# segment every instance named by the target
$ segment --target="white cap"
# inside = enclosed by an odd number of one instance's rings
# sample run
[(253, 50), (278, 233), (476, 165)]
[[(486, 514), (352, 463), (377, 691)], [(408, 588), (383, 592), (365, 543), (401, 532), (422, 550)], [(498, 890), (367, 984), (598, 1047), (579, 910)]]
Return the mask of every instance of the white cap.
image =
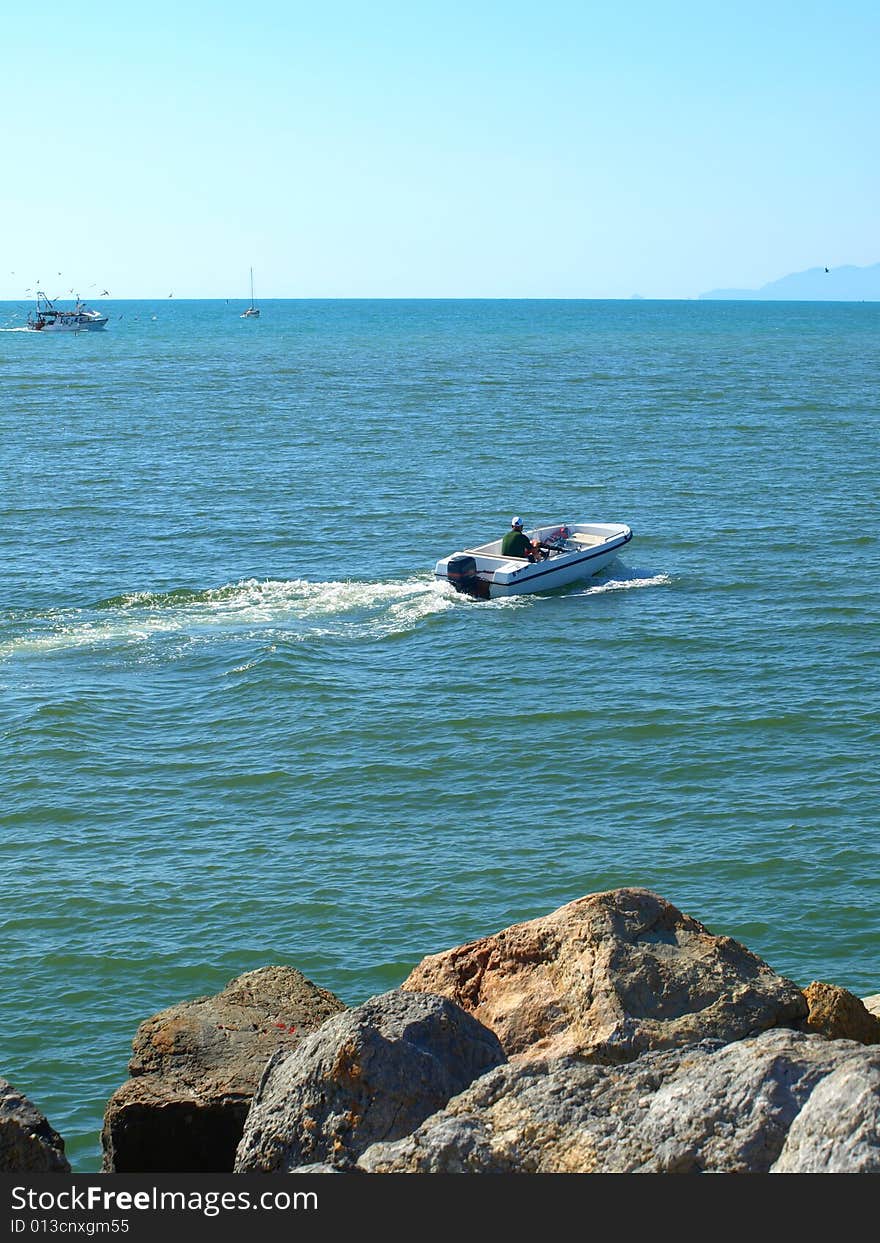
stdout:
[(521, 517), (516, 516), (511, 519), (511, 527), (516, 528), (522, 527), (524, 525)]

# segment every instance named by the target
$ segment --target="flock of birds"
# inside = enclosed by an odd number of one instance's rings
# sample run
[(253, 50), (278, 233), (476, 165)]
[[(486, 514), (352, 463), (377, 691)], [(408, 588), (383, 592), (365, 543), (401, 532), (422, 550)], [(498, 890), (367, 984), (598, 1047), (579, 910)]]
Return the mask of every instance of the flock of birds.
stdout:
[[(25, 289), (24, 293), (36, 296), (36, 291), (39, 291), (42, 282), (38, 277), (35, 287)], [(110, 291), (104, 288), (100, 294), (96, 294), (97, 297), (110, 297)], [(826, 274), (830, 273), (830, 268), (826, 265), (823, 270)], [(96, 289), (97, 285), (94, 283), (89, 286), (89, 289)], [(72, 297), (75, 291), (72, 287), (68, 292)], [(167, 295), (168, 299), (173, 297), (173, 291)], [(56, 295), (53, 301), (57, 300), (60, 295)], [(11, 272), (10, 275), (14, 277), (16, 272)], [(59, 272), (57, 274), (60, 278), (63, 274)], [(78, 298), (79, 294), (74, 295)]]
[[(25, 289), (24, 293), (35, 298), (42, 294), (42, 279), (38, 277), (34, 285)], [(105, 288), (92, 296), (102, 298), (111, 296), (109, 289)], [(79, 300), (81, 294), (74, 288), (70, 288), (67, 293)], [(13, 312), (6, 325), (18, 319), (18, 312)], [(93, 283), (88, 286), (88, 290), (97, 290), (97, 283)], [(50, 301), (56, 302), (62, 295), (57, 293)], [(58, 272), (57, 277), (62, 277), (64, 273)], [(168, 298), (173, 298), (173, 292), (168, 294)], [(14, 278), (16, 274), (14, 271), (9, 273)], [(124, 312), (117, 317), (122, 320)], [(156, 315), (152, 315), (151, 319), (156, 320)], [(137, 320), (141, 317), (137, 315), (133, 318)]]
[[(43, 281), (38, 277), (34, 285), (25, 289), (24, 293), (32, 297), (36, 297), (41, 293)], [(92, 296), (102, 298), (111, 296), (109, 289), (105, 288)], [(66, 292), (79, 300), (80, 294), (73, 287)], [(93, 283), (88, 286), (88, 290), (97, 290), (97, 283)], [(50, 300), (55, 302), (63, 295), (57, 294)], [(16, 320), (19, 316), (14, 311), (10, 320)], [(64, 273), (58, 272), (56, 277), (62, 277)], [(171, 291), (167, 296), (171, 299), (174, 295)], [(16, 273), (12, 271), (10, 275), (15, 278)], [(150, 317), (154, 320), (158, 318), (154, 314)], [(118, 319), (123, 318), (123, 314), (119, 314)], [(136, 315), (134, 319), (140, 319)]]
[[(35, 296), (42, 286), (42, 280), (38, 277), (35, 286), (26, 288), (24, 292)], [(107, 289), (103, 289), (96, 297), (109, 297), (111, 292)], [(71, 295), (79, 296), (72, 287), (67, 292)], [(97, 288), (96, 282), (87, 287), (91, 290)], [(167, 295), (169, 299), (173, 297), (173, 292)], [(63, 274), (59, 271), (56, 276), (61, 277)], [(62, 295), (57, 295), (52, 300), (54, 301)], [(15, 277), (15, 272), (11, 272), (10, 275)]]

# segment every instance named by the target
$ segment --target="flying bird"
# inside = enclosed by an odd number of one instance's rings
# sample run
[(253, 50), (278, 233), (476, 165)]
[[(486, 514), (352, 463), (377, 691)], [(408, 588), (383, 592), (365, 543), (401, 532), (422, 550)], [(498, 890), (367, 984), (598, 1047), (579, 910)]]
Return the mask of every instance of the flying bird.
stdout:
[(105, 289), (102, 292), (99, 296), (109, 296), (109, 291)]

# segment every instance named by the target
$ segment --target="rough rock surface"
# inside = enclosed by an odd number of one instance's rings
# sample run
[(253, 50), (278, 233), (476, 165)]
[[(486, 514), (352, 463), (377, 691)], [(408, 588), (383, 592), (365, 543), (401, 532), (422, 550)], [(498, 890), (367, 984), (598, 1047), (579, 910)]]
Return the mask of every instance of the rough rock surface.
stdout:
[(784, 1147), (771, 1172), (782, 1173), (880, 1173), (880, 1052), (872, 1051), (866, 1057), (848, 1060), (817, 1086), (791, 1126)]
[(768, 1028), (798, 1025), (808, 1011), (802, 991), (733, 939), (712, 934), (704, 926), (649, 890), (626, 888), (583, 897), (543, 917), (507, 928), (492, 936), (423, 959), (402, 986), (447, 996), (496, 1033), (512, 1059), (578, 1054), (592, 1060), (610, 1063), (631, 1060), (647, 1050), (689, 1045), (707, 1037), (729, 1042)]
[[(359, 1159), (358, 1168), (369, 1173), (768, 1172), (775, 1167), (822, 1169), (874, 1168), (879, 1153), (876, 1077), (880, 1056), (857, 1043), (777, 1029), (727, 1045), (708, 1040), (688, 1048), (646, 1053), (632, 1063), (604, 1066), (575, 1058), (509, 1063), (484, 1076), (400, 1142), (374, 1144)], [(841, 1141), (823, 1157), (820, 1129), (828, 1123), (840, 1081), (849, 1088), (833, 1132)], [(846, 1144), (851, 1124), (860, 1127), (859, 1144)], [(819, 1107), (819, 1089), (824, 1086), (827, 1103)]]
[(0, 1173), (69, 1173), (71, 1168), (64, 1154), (64, 1141), (34, 1104), (4, 1079), (0, 1078)]
[(876, 1017), (880, 1018), (880, 994), (875, 994), (861, 999), (867, 1010)]
[(271, 965), (236, 977), (221, 993), (175, 1005), (144, 1022), (136, 1033), (129, 1070), (132, 1077), (112, 1095), (105, 1113), (103, 1133), (104, 1172), (230, 1172), (250, 1102), (268, 1059), (278, 1050), (290, 1050), (328, 1018), (346, 1008), (336, 995), (311, 983), (295, 968)]
[(867, 1009), (863, 1001), (845, 989), (833, 985), (814, 981), (803, 991), (810, 1009), (804, 1025), (805, 1030), (819, 1033), (833, 1039), (851, 1039), (867, 1045), (880, 1044), (880, 1020)]
[(445, 998), (393, 990), (329, 1020), (291, 1053), (276, 1055), (266, 1068), (249, 1113), (235, 1163), (236, 1172), (291, 1172), (298, 1167), (325, 1164), (349, 1168), (364, 1149), (376, 1141), (407, 1135), (477, 1077), (506, 1060), (498, 1039), (475, 1019)]

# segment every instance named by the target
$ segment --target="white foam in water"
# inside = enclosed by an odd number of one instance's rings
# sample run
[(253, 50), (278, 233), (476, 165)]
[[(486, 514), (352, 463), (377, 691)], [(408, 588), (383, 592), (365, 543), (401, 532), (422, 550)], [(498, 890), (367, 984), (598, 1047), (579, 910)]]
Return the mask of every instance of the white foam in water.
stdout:
[(592, 585), (586, 588), (578, 594), (586, 595), (597, 594), (610, 591), (617, 591), (638, 588), (661, 586), (671, 584), (672, 580), (668, 574), (660, 574), (648, 577), (636, 577), (624, 579), (613, 579)]
[(152, 610), (164, 613), (173, 611), (208, 618), (235, 618), (254, 621), (278, 620), (292, 613), (298, 616), (322, 615), (352, 612), (429, 594), (432, 585), (421, 579), (398, 582), (375, 583), (352, 581), (313, 582), (308, 580), (249, 580), (202, 592), (135, 593), (123, 596), (113, 603), (123, 610)]
[(0, 658), (27, 651), (50, 651), (149, 643), (166, 637), (195, 642), (212, 638), (272, 635), (294, 641), (311, 637), (368, 634), (374, 636), (405, 631), (416, 625), (421, 619), (454, 606), (431, 579), (419, 578), (404, 581), (377, 583), (349, 581), (330, 582), (250, 580), (203, 592), (130, 593), (89, 610), (55, 610), (43, 617), (29, 618), (30, 631), (0, 647)]
[[(154, 645), (163, 640), (178, 640), (173, 655), (181, 656), (189, 645), (219, 638), (249, 638), (299, 642), (313, 638), (373, 638), (403, 633), (415, 628), (423, 619), (459, 607), (518, 607), (536, 603), (536, 597), (527, 595), (504, 597), (489, 602), (471, 600), (434, 579), (422, 576), (402, 581), (383, 582), (284, 580), (247, 580), (202, 592), (130, 593), (87, 610), (55, 610), (41, 617), (28, 618), (28, 632), (0, 646), (0, 659), (27, 652)], [(670, 584), (668, 574), (594, 582), (575, 595), (585, 595)]]

